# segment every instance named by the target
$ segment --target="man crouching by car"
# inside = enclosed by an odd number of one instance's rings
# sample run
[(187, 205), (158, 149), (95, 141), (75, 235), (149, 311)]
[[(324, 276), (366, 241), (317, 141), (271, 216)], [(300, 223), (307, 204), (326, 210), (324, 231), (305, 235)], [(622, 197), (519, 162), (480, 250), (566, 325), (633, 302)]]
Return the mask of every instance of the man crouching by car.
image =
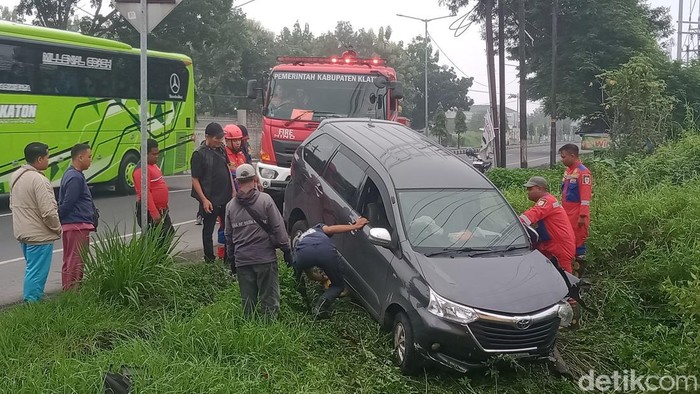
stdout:
[(288, 237), (285, 230), (283, 219), (270, 196), (257, 190), (255, 170), (250, 164), (242, 164), (236, 170), (236, 178), (240, 184), (236, 197), (227, 204), (225, 219), (225, 232), (227, 255), (234, 257), (242, 300), (244, 316), (249, 317), (255, 312), (257, 304), (260, 304), (262, 314), (269, 319), (275, 319), (279, 313), (280, 291), (276, 248), (282, 249), (286, 263), (291, 264), (292, 260)]

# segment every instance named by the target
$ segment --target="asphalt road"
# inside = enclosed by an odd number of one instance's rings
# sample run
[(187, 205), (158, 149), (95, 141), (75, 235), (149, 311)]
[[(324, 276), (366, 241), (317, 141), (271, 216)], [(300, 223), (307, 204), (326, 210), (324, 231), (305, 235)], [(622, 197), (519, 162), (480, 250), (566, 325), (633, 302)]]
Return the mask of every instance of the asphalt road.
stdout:
[[(538, 167), (549, 164), (549, 144), (544, 145), (536, 145), (528, 146), (527, 155), (528, 163), (528, 167)], [(520, 168), (520, 151), (518, 146), (509, 146), (506, 151), (506, 166), (510, 168)], [(557, 149), (565, 144), (561, 143), (557, 145)], [(557, 154), (555, 159), (560, 160), (558, 154)]]
[[(21, 301), (25, 263), (18, 243), (14, 238), (12, 230), (12, 218), (8, 206), (8, 197), (0, 197), (0, 305), (5, 305)], [(179, 228), (178, 232), (181, 236), (178, 246), (179, 251), (188, 252), (201, 251), (200, 227), (194, 225), (196, 210), (196, 202), (190, 196), (190, 177), (185, 175), (166, 177), (171, 191), (170, 200), (172, 222)], [(104, 231), (106, 227), (118, 226), (121, 234), (128, 237), (139, 230), (135, 225), (134, 210), (135, 196), (118, 196), (111, 190), (93, 190), (96, 205), (100, 211), (100, 231)], [(62, 263), (62, 245), (60, 241), (54, 243), (54, 252), (51, 269), (46, 287), (47, 294), (61, 290), (60, 270)], [(528, 160), (531, 167), (546, 165), (549, 159), (549, 145), (536, 145), (528, 148)], [(510, 147), (507, 151), (507, 167), (519, 167), (519, 150), (515, 147)]]
[[(5, 305), (21, 301), (25, 263), (18, 243), (13, 236), (11, 216), (8, 197), (0, 197), (0, 305)], [(178, 229), (178, 234), (182, 235), (177, 250), (187, 252), (201, 250), (201, 227), (194, 225), (197, 207), (195, 200), (190, 197), (190, 191), (191, 179), (189, 175), (166, 177), (170, 190), (171, 219)], [(102, 232), (108, 227), (118, 226), (120, 233), (127, 237), (140, 230), (135, 224), (134, 208), (135, 196), (117, 196), (113, 190), (93, 190), (96, 205), (100, 211), (100, 227), (97, 232)], [(51, 269), (46, 287), (46, 293), (52, 293), (61, 290), (62, 244), (60, 240), (54, 244), (54, 252)]]

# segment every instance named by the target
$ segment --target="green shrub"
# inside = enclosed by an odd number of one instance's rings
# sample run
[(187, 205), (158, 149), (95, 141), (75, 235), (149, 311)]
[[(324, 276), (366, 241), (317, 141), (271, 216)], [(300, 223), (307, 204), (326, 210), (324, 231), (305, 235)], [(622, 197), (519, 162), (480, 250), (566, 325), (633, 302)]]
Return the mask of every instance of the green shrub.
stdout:
[(556, 195), (560, 187), (564, 171), (564, 166), (559, 166), (553, 170), (545, 169), (520, 169), (494, 168), (488, 171), (487, 175), (497, 188), (503, 190), (511, 188), (520, 188), (522, 191), (522, 186), (531, 176), (543, 176), (548, 182), (551, 191)]
[(145, 234), (127, 238), (120, 235), (118, 228), (109, 228), (103, 233), (98, 234), (88, 250), (84, 251), (85, 280), (82, 285), (85, 291), (93, 291), (100, 297), (139, 307), (146, 300), (153, 298), (161, 298), (181, 287), (181, 281), (174, 267), (174, 235), (170, 234), (160, 239), (160, 228), (154, 227)]

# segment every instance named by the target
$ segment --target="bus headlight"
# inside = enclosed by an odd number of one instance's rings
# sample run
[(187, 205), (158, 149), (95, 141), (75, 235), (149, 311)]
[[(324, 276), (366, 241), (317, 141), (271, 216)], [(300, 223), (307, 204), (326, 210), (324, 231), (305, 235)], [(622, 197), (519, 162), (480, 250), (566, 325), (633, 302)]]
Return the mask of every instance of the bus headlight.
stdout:
[(478, 315), (475, 310), (469, 307), (452, 302), (440, 296), (431, 289), (430, 290), (430, 298), (427, 310), (440, 318), (460, 324), (467, 324), (475, 321), (478, 319)]
[(260, 170), (260, 174), (262, 178), (269, 179), (276, 179), (277, 175), (278, 175), (277, 171), (270, 169), (265, 168), (261, 168)]

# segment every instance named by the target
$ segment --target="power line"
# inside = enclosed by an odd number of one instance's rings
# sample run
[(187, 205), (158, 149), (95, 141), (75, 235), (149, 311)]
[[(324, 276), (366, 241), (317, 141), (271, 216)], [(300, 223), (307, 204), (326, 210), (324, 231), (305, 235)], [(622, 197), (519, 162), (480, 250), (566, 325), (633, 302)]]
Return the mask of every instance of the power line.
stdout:
[(249, 1), (242, 3), (244, 4), (236, 5), (234, 3), (234, 8), (239, 8), (244, 6), (255, 1), (256, 0), (249, 0)]
[[(443, 49), (439, 45), (432, 35), (429, 33), (428, 35), (433, 42), (434, 42), (436, 46), (440, 51), (455, 68), (466, 77), (470, 77), (454, 63)], [(480, 90), (470, 89), (469, 91), (473, 92), (482, 93), (488, 94), (490, 92)], [(473, 82), (481, 86), (489, 88), (488, 86), (473, 79)], [(506, 85), (506, 86), (511, 84), (517, 80), (517, 78), (512, 81)]]
[[(467, 78), (471, 77), (467, 74), (456, 65), (447, 54), (439, 45), (432, 35), (433, 34), (427, 33), (430, 38), (435, 44), (438, 49), (447, 59), (450, 63), (454, 67)], [(489, 88), (488, 87), (488, 86), (475, 80), (473, 80), (473, 82), (481, 86)]]

